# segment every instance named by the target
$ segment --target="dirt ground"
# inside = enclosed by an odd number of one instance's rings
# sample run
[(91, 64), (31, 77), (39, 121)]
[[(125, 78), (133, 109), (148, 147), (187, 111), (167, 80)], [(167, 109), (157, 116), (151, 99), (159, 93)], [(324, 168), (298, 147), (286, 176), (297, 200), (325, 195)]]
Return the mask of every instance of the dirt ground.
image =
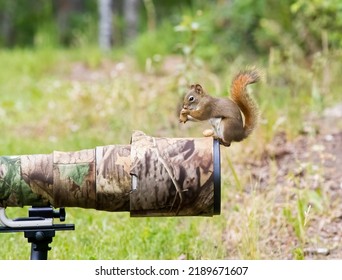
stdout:
[[(310, 217), (306, 231), (308, 241), (304, 248), (305, 259), (342, 259), (342, 128), (342, 103), (334, 107), (325, 110), (323, 116), (319, 119), (311, 118), (307, 127), (300, 136), (291, 141), (287, 140), (287, 135), (283, 132), (278, 133), (266, 147), (259, 159), (247, 160), (241, 164), (241, 168), (248, 166), (252, 173), (253, 178), (260, 184), (260, 188), (266, 191), (271, 186), (275, 188), (289, 188), (317, 190), (320, 195), (319, 206), (317, 210), (317, 204), (312, 196), (312, 208), (316, 207), (314, 216)], [(287, 244), (286, 239), (282, 243)]]

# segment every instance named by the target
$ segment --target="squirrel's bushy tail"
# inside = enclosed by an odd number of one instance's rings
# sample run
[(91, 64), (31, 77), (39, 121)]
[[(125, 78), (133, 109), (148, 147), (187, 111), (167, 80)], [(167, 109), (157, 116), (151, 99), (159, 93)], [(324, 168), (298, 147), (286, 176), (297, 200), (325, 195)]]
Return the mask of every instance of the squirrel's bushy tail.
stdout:
[(231, 88), (231, 99), (237, 104), (244, 115), (245, 119), (244, 131), (245, 133), (245, 138), (255, 129), (258, 123), (259, 117), (259, 111), (257, 103), (254, 100), (248, 93), (246, 87), (250, 84), (255, 83), (260, 80), (260, 72), (256, 69), (251, 69), (249, 70), (245, 70), (238, 73), (233, 80)]

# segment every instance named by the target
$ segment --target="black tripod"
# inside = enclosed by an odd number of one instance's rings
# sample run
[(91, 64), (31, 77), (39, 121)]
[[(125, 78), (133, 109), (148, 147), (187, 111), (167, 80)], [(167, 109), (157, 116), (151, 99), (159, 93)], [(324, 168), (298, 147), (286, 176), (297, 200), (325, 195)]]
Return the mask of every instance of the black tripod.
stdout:
[(0, 228), (0, 232), (24, 232), (25, 239), (26, 237), (31, 245), (31, 253), (30, 260), (47, 260), (48, 255), (48, 251), (51, 249), (49, 245), (52, 241), (56, 231), (69, 230), (74, 230), (75, 228), (74, 224), (53, 224), (52, 222), (54, 218), (58, 218), (61, 221), (65, 221), (66, 212), (64, 208), (60, 208), (59, 210), (55, 210), (51, 207), (33, 207), (29, 209), (29, 217), (21, 218), (10, 220), (1, 216), (5, 220), (0, 220), (6, 225)]

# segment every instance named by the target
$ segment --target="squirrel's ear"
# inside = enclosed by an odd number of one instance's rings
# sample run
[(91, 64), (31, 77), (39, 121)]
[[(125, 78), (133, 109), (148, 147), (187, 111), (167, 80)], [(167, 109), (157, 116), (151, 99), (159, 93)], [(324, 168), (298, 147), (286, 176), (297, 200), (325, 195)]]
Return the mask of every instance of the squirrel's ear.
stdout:
[(190, 89), (195, 91), (196, 93), (200, 95), (204, 94), (204, 92), (202, 86), (199, 84), (192, 84), (190, 87)]
[(203, 90), (201, 85), (200, 84), (196, 84), (194, 87), (196, 93), (201, 94), (203, 94)]

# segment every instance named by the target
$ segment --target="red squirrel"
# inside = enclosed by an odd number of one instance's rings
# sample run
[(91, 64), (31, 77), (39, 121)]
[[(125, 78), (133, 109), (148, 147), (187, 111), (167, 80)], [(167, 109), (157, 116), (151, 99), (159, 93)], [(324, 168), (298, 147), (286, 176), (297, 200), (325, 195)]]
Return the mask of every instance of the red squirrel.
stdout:
[[(256, 69), (240, 71), (232, 81), (230, 98), (215, 98), (206, 93), (200, 84), (195, 84), (191, 85), (190, 89), (184, 97), (182, 110), (180, 112), (179, 121), (184, 123), (187, 121), (204, 121), (208, 119), (214, 130), (206, 130), (203, 132), (204, 136), (212, 136), (220, 141), (220, 144), (229, 147), (232, 141), (238, 142), (248, 137), (258, 124), (259, 114), (258, 105), (248, 93), (246, 89), (247, 85), (254, 83), (260, 80), (260, 73)], [(244, 114), (244, 122), (242, 117), (241, 112)]]

